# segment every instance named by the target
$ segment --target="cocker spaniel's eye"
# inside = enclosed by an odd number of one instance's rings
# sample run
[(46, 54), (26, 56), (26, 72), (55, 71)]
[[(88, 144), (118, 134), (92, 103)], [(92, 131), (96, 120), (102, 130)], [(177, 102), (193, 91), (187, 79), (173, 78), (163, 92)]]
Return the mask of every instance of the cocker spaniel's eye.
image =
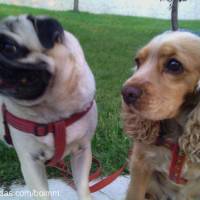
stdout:
[(178, 75), (184, 72), (184, 69), (182, 63), (181, 63), (177, 60), (173, 58), (169, 60), (168, 60), (166, 64), (165, 65), (165, 72), (175, 75)]
[(140, 64), (140, 60), (137, 56), (135, 59), (135, 63), (137, 67), (137, 69), (140, 67), (141, 63)]

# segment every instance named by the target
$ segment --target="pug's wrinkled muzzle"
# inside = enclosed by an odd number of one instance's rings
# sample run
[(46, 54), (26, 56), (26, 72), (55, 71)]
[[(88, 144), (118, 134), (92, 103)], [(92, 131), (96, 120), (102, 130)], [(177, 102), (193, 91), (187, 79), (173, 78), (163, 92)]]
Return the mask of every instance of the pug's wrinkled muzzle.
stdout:
[(4, 95), (12, 97), (17, 99), (28, 100), (34, 100), (40, 97), (45, 92), (50, 80), (52, 75), (51, 74), (48, 70), (48, 65), (46, 62), (42, 61), (38, 61), (34, 63), (24, 63), (16, 61), (11, 61), (4, 57), (5, 56), (0, 55), (0, 93)]

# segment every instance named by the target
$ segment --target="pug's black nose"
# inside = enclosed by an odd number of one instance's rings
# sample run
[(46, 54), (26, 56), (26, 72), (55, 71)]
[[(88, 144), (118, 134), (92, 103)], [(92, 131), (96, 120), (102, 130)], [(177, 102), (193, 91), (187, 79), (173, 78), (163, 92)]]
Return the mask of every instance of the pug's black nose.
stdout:
[(122, 90), (122, 95), (124, 100), (126, 104), (133, 104), (140, 98), (142, 94), (142, 90), (140, 88), (131, 86), (125, 86)]

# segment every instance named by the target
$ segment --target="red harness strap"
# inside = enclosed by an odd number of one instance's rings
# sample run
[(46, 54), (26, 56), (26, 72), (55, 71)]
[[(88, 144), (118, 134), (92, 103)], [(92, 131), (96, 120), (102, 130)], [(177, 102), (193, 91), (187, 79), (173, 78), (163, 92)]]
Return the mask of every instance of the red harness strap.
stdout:
[(170, 180), (174, 181), (177, 184), (186, 184), (187, 182), (187, 180), (186, 179), (181, 177), (182, 172), (184, 164), (186, 159), (186, 155), (181, 151), (178, 144), (171, 142), (173, 141), (167, 140), (162, 140), (158, 139), (157, 144), (159, 146), (163, 146), (171, 150), (172, 154), (172, 158), (169, 170), (169, 176)]
[[(20, 130), (28, 134), (31, 134), (39, 137), (42, 136), (46, 136), (50, 132), (52, 132), (54, 136), (55, 153), (52, 159), (47, 162), (47, 166), (53, 167), (59, 169), (62, 173), (63, 176), (68, 183), (74, 188), (74, 184), (71, 180), (69, 183), (69, 177), (71, 177), (71, 173), (68, 169), (67, 166), (62, 158), (66, 147), (66, 128), (83, 117), (84, 115), (88, 113), (91, 108), (92, 108), (93, 102), (91, 102), (90, 106), (83, 112), (72, 115), (70, 118), (51, 123), (45, 124), (36, 123), (31, 121), (19, 118), (10, 113), (6, 108), (4, 104), (2, 105), (2, 109), (4, 121), (5, 133), (4, 137), (8, 144), (13, 145), (12, 140), (9, 129), (8, 124), (19, 130)], [(103, 188), (108, 185), (112, 182), (123, 172), (127, 165), (127, 161), (122, 167), (112, 174), (101, 180), (90, 187), (90, 192), (95, 192)], [(96, 164), (97, 170), (90, 175), (89, 180), (93, 180), (97, 178), (101, 175), (101, 167), (100, 162), (96, 159), (94, 157), (92, 162)]]
[(55, 151), (53, 158), (49, 161), (46, 163), (51, 166), (55, 166), (58, 162), (62, 160), (63, 154), (65, 150), (66, 146), (66, 128), (72, 124), (79, 120), (89, 112), (93, 105), (93, 101), (92, 101), (89, 107), (85, 110), (83, 112), (77, 113), (66, 119), (65, 119), (51, 123), (46, 124), (42, 124), (23, 119), (19, 118), (15, 116), (7, 110), (5, 105), (3, 103), (2, 108), (4, 121), (5, 129), (5, 135), (4, 137), (7, 142), (12, 145), (12, 140), (9, 129), (8, 124), (15, 128), (28, 134), (31, 134), (39, 137), (41, 136), (45, 136), (50, 132), (52, 132), (54, 137)]

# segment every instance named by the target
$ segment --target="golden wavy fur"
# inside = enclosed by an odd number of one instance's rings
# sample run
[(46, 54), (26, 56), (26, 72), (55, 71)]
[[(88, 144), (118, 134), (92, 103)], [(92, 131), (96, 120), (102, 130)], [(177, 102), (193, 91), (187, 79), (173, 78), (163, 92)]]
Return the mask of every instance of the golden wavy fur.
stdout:
[[(140, 50), (136, 56), (137, 72), (125, 82), (122, 92), (124, 99), (122, 109), (122, 116), (124, 123), (124, 129), (126, 133), (132, 137), (134, 141), (133, 152), (130, 161), (130, 166), (131, 180), (127, 195), (126, 200), (142, 200), (146, 199), (157, 200), (191, 200), (196, 198), (200, 198), (200, 135), (200, 119), (199, 115), (200, 107), (199, 101), (200, 97), (198, 90), (198, 86), (200, 77), (200, 38), (194, 34), (187, 32), (167, 32), (156, 37)], [(163, 146), (156, 146), (154, 144), (158, 136), (164, 139), (169, 139), (175, 143), (178, 143), (187, 156), (181, 176), (188, 180), (187, 184), (183, 185), (177, 184), (171, 181), (168, 176), (171, 159), (171, 151)]]
[(123, 103), (123, 106), (122, 117), (124, 120), (124, 124), (125, 124), (124, 128), (125, 134), (126, 132), (128, 136), (133, 138), (135, 142), (136, 141), (141, 142), (148, 144), (150, 144), (154, 143), (157, 138), (159, 134), (159, 124), (158, 122), (154, 123), (153, 121), (147, 120), (143, 118), (130, 109), (127, 105)]

